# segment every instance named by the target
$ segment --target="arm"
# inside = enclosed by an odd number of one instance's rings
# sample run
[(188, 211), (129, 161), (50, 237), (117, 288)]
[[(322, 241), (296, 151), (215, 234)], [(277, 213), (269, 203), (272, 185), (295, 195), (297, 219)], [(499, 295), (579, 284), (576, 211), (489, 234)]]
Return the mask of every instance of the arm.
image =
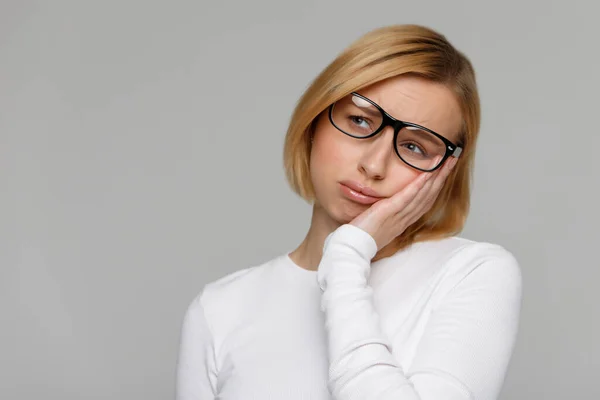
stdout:
[(206, 322), (200, 295), (189, 306), (185, 315), (182, 330), (177, 370), (176, 389), (176, 400), (214, 400), (217, 375), (212, 335)]
[(329, 384), (334, 398), (338, 400), (493, 400), (498, 395), (511, 354), (517, 328), (521, 290), (520, 271), (514, 259), (505, 251), (486, 258), (459, 282), (442, 300), (431, 315), (410, 370), (405, 373), (391, 352), (401, 353), (402, 349), (386, 338), (380, 327), (379, 317), (373, 305), (372, 289), (367, 283), (370, 270), (370, 261), (377, 251), (377, 245), (369, 234), (352, 225), (343, 225), (328, 237), (325, 243), (323, 257), (319, 266), (318, 277), (322, 290), (322, 308), (325, 313), (329, 348), (330, 371)]

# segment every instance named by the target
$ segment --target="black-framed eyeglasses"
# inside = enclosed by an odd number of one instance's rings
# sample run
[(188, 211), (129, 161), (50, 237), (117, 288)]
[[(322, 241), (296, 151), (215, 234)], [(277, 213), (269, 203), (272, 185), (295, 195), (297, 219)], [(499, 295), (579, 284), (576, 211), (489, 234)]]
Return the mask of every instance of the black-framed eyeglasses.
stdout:
[(380, 106), (371, 100), (355, 92), (353, 92), (330, 106), (329, 111), (329, 118), (332, 125), (345, 134), (358, 139), (366, 139), (374, 136), (383, 130), (386, 126), (391, 126), (394, 130), (393, 144), (396, 153), (401, 160), (410, 166), (420, 171), (431, 172), (437, 169), (451, 156), (458, 158), (462, 151), (462, 147), (458, 146), (439, 134), (427, 128), (420, 125), (396, 119), (383, 110)]

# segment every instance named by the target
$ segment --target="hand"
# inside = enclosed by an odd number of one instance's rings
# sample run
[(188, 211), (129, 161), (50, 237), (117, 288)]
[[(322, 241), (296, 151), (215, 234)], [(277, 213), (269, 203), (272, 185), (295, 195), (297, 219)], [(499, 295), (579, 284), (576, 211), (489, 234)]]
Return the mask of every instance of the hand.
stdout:
[(428, 211), (433, 205), (447, 177), (457, 162), (458, 158), (450, 158), (443, 166), (433, 173), (424, 172), (402, 190), (390, 197), (379, 201), (353, 219), (350, 223), (369, 233), (376, 240), (378, 251), (402, 233)]

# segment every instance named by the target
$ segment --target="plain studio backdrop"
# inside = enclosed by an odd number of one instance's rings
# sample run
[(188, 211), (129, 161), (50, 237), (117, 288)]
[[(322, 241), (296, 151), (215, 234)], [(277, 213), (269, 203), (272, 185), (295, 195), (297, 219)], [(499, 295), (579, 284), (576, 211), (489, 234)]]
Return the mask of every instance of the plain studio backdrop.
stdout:
[(205, 284), (230, 272), (266, 261), (298, 245), (307, 231), (311, 208), (286, 185), (282, 164), (282, 144), (294, 104), (312, 79), (346, 46), (369, 30), (388, 24), (420, 23), (440, 31), (475, 63), (483, 106), (483, 122), (478, 150), (471, 212), (463, 237), (502, 244), (517, 256), (523, 272), (524, 294), (519, 335), (501, 399), (600, 399), (599, 246), (599, 44), (598, 4), (590, 1), (266, 1), (0, 1), (0, 399), (166, 399), (174, 397), (174, 378), (182, 316), (188, 304)]

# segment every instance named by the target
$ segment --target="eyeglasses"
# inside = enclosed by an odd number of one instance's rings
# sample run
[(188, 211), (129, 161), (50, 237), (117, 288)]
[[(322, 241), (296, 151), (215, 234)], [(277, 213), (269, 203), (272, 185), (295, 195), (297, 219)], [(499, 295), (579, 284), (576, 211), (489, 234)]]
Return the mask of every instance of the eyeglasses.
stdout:
[(432, 130), (416, 124), (395, 119), (373, 101), (353, 91), (352, 93), (331, 105), (329, 109), (329, 118), (332, 125), (345, 134), (358, 139), (366, 139), (374, 136), (388, 126), (394, 128), (394, 136), (393, 140), (395, 152), (402, 161), (414, 168), (421, 171), (430, 172), (439, 168), (449, 156), (458, 158), (462, 152), (462, 148)]

